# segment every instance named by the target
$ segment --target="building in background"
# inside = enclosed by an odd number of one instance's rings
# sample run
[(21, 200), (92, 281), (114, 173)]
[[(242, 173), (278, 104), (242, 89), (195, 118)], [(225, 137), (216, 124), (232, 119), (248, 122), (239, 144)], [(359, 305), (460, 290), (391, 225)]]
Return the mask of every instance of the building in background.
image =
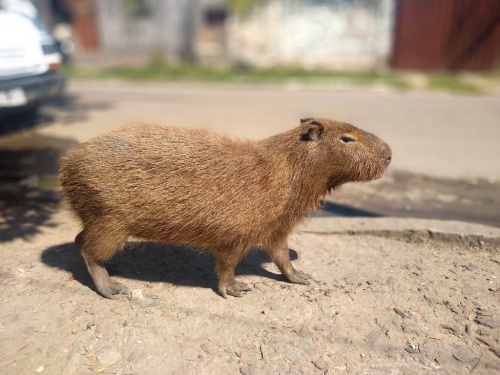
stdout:
[(73, 37), (80, 54), (97, 52), (109, 55), (122, 53), (149, 54), (153, 51), (163, 51), (169, 59), (203, 63), (220, 63), (267, 67), (283, 65), (333, 69), (372, 69), (389, 68), (419, 70), (491, 70), (498, 66), (500, 59), (500, 0), (249, 0), (51, 0), (33, 0), (47, 17), (55, 13), (64, 15), (73, 28)]
[(256, 8), (250, 15), (231, 18), (228, 27), (228, 42), (230, 54), (233, 59), (241, 60), (262, 66), (287, 65), (341, 69), (372, 69), (384, 66), (388, 60), (391, 52), (394, 6), (394, 0), (335, 0), (331, 1), (319, 0), (274, 0)]

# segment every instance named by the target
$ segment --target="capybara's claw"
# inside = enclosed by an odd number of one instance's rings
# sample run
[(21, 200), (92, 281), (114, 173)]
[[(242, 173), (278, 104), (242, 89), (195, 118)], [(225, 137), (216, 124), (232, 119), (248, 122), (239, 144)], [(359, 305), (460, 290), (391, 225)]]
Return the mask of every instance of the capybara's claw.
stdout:
[(125, 296), (130, 295), (129, 289), (123, 284), (113, 279), (109, 278), (107, 283), (100, 283), (97, 287), (98, 291), (105, 297), (111, 299), (120, 299)]
[(219, 286), (219, 290), (223, 297), (227, 299), (229, 295), (240, 298), (244, 296), (246, 294), (241, 292), (244, 292), (252, 290), (244, 283), (235, 281), (233, 284), (224, 286)]
[(236, 280), (234, 286), (237, 291), (251, 291), (251, 288), (245, 283), (237, 281)]
[(287, 278), (290, 282), (298, 284), (309, 285), (310, 285), (310, 283), (307, 279), (311, 278), (311, 276), (307, 274), (300, 271), (296, 271), (289, 275), (288, 274)]
[(306, 280), (308, 280), (312, 278), (312, 276), (308, 274), (301, 271), (298, 271), (297, 269), (296, 273), (302, 278)]

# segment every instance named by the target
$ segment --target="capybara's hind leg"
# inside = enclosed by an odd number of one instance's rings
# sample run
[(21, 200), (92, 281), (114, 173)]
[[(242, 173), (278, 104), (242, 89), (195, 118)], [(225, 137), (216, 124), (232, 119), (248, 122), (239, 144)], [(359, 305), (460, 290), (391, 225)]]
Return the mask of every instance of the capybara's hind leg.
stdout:
[(118, 237), (110, 235), (112, 232), (101, 231), (101, 236), (97, 233), (88, 231), (85, 229), (75, 237), (75, 242), (84, 260), (98, 292), (107, 298), (114, 299), (123, 294), (129, 294), (128, 288), (123, 284), (110, 278), (108, 273), (102, 262), (110, 259), (116, 251), (122, 248), (126, 240), (125, 236)]
[(252, 290), (243, 282), (236, 281), (234, 275), (236, 266), (241, 259), (245, 251), (232, 251), (234, 252), (216, 253), (218, 281), (218, 288), (223, 297), (226, 298), (230, 295), (237, 297), (242, 297), (244, 296), (243, 292)]

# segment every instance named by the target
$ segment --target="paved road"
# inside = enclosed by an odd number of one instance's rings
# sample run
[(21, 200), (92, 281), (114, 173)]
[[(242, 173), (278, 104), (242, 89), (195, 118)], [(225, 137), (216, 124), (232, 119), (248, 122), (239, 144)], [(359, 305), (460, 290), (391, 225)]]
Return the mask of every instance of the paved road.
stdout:
[(445, 178), (483, 178), (495, 181), (500, 180), (500, 97), (472, 97), (427, 93), (400, 93), (369, 90), (329, 90), (291, 86), (285, 87), (241, 86), (229, 85), (114, 83), (78, 83), (70, 84), (69, 93), (73, 98), (66, 105), (55, 112), (55, 123), (45, 129), (43, 133), (75, 138), (82, 141), (121, 125), (136, 122), (149, 122), (208, 128), (237, 136), (256, 138), (265, 137), (296, 125), (301, 117), (328, 117), (350, 122), (387, 140), (393, 149), (394, 155), (393, 169)]

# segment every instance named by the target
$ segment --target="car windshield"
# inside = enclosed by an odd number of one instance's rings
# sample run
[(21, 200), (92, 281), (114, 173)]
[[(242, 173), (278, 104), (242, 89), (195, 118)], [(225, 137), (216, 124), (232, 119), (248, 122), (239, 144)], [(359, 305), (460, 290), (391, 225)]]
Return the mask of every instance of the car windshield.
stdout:
[(34, 5), (30, 1), (22, 0), (0, 0), (0, 9), (1, 9), (13, 12), (27, 18), (31, 21), (41, 34), (50, 34), (49, 30), (48, 30), (39, 17), (38, 12)]

